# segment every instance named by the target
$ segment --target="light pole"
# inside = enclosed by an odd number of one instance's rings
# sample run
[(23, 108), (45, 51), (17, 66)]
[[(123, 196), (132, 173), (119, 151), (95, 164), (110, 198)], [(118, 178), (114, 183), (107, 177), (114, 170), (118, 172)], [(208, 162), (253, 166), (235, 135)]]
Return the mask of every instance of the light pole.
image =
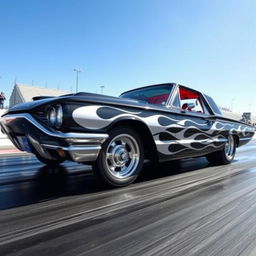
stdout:
[(75, 68), (74, 70), (76, 73), (76, 94), (78, 91), (78, 73), (83, 72), (80, 70)]

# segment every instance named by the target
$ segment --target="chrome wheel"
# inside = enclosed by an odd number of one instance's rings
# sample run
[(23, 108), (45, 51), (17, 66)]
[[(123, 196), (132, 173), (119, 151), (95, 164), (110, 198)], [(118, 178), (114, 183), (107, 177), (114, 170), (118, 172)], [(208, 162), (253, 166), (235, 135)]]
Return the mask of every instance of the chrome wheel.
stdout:
[(229, 135), (227, 138), (227, 140), (222, 150), (211, 153), (207, 155), (206, 154), (207, 159), (210, 163), (217, 164), (230, 164), (234, 158), (236, 151), (236, 139), (233, 135)]
[(229, 159), (229, 161), (233, 159), (235, 150), (235, 141), (233, 136), (231, 135), (229, 135), (227, 139), (227, 141), (225, 145), (225, 155), (227, 159), (228, 161)]
[(129, 177), (133, 175), (139, 163), (140, 157), (140, 148), (137, 142), (131, 135), (125, 134), (120, 134), (113, 138), (109, 143), (106, 149), (106, 155), (105, 162), (107, 170), (110, 174), (116, 178), (120, 179), (124, 179)]

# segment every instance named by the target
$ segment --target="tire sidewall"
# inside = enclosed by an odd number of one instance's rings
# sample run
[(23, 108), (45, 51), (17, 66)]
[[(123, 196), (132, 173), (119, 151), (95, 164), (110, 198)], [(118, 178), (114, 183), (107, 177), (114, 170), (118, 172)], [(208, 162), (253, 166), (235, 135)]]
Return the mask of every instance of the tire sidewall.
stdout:
[[(117, 187), (129, 185), (131, 183), (137, 178), (142, 168), (144, 159), (144, 150), (142, 141), (137, 133), (133, 130), (129, 128), (125, 127), (119, 127), (110, 131), (109, 136), (109, 138), (103, 143), (102, 148), (100, 152), (96, 162), (96, 167), (95, 165), (94, 170), (101, 180), (109, 185)], [(139, 148), (140, 154), (139, 162), (134, 173), (130, 176), (125, 178), (119, 179), (111, 174), (108, 170), (105, 159), (106, 157), (106, 151), (112, 139), (121, 134), (126, 134), (134, 138), (138, 144)]]

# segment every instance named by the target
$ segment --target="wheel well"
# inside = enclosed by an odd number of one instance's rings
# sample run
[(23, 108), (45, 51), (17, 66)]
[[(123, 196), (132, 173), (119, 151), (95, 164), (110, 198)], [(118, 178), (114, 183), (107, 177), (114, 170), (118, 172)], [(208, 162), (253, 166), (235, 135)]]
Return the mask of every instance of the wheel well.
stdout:
[(120, 121), (119, 121), (112, 126), (111, 125), (111, 129), (114, 128), (122, 126), (125, 126), (130, 128), (137, 132), (142, 141), (144, 148), (145, 153), (145, 157), (150, 159), (154, 161), (159, 161), (157, 153), (156, 145), (154, 141), (153, 137), (147, 125), (142, 122), (135, 120), (122, 120)]
[(236, 147), (240, 146), (239, 145), (239, 136), (237, 135), (233, 135), (234, 139), (235, 139)]

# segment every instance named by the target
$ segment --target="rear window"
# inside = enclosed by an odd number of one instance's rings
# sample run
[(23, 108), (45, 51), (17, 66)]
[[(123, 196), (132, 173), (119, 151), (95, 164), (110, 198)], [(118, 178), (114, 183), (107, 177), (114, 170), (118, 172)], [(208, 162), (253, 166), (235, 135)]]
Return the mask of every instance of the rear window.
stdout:
[(218, 115), (222, 115), (222, 113), (217, 105), (211, 97), (207, 95), (204, 95), (208, 102), (214, 113), (214, 114)]

